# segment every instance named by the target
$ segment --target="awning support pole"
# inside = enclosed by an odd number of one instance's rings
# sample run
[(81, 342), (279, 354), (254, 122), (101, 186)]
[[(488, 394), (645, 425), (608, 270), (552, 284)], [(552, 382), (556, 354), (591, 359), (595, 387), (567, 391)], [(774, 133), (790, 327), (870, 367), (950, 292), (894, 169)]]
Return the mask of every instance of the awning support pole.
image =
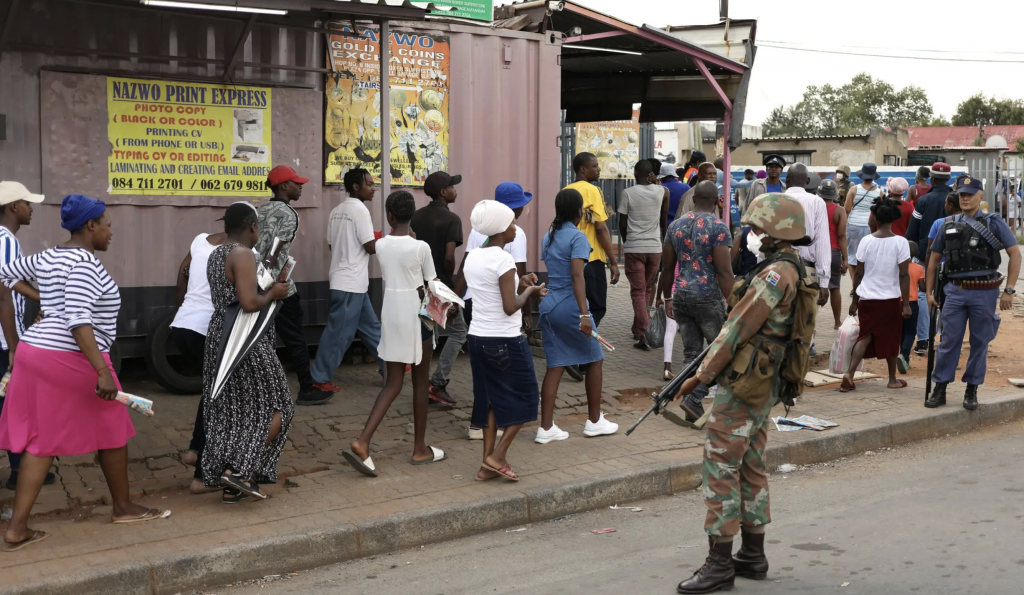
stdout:
[(248, 19), (225, 67), (223, 77), (225, 81), (231, 81), (233, 77), (235, 66), (245, 44), (250, 35), (256, 21), (256, 14), (252, 14)]
[(725, 179), (723, 182), (724, 204), (724, 210), (723, 215), (726, 226), (731, 232), (730, 219), (731, 221), (731, 183), (732, 179), (731, 172), (731, 150), (729, 146), (730, 131), (732, 116), (732, 110), (730, 108), (725, 111), (723, 123), (723, 127), (724, 141), (723, 145), (724, 161), (724, 171)]
[(726, 110), (727, 111), (732, 111), (732, 103), (702, 60), (695, 58), (691, 58), (705, 79), (716, 93)]
[(382, 19), (380, 23), (380, 96), (381, 102), (380, 123), (381, 145), (381, 195), (380, 206), (382, 235), (387, 236), (390, 230), (387, 223), (386, 208), (386, 200), (391, 191), (390, 168), (390, 126), (391, 122), (390, 111), (390, 87), (389, 72), (390, 26), (389, 20)]

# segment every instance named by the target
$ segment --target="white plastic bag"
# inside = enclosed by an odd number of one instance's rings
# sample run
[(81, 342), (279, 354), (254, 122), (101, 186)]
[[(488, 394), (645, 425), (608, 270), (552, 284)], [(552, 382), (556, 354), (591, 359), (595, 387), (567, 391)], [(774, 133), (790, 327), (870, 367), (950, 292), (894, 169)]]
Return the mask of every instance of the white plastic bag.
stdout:
[[(838, 330), (837, 335), (832, 347), (829, 360), (829, 374), (845, 374), (848, 370), (852, 357), (853, 348), (858, 340), (860, 329), (858, 316), (848, 316)], [(857, 370), (863, 370), (863, 360)]]

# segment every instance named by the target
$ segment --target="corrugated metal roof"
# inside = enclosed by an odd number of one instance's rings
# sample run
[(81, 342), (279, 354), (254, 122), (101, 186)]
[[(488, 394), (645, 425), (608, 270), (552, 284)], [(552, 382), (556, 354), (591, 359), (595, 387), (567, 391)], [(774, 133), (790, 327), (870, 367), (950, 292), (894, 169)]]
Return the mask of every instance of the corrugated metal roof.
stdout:
[[(981, 130), (978, 126), (952, 126), (948, 127), (913, 127), (905, 128), (910, 132), (908, 148), (917, 148), (923, 146), (962, 147), (972, 147)], [(1024, 126), (1016, 125), (990, 125), (983, 128), (984, 137), (1000, 136), (1007, 140), (1007, 148), (1015, 148), (1017, 139), (1024, 136)]]
[(745, 138), (743, 142), (753, 142), (755, 143), (763, 141), (786, 141), (793, 140), (797, 141), (806, 140), (831, 140), (854, 139), (864, 139), (869, 137), (869, 134), (858, 134), (854, 135), (834, 135), (812, 136), (784, 136), (774, 137), (752, 138)]

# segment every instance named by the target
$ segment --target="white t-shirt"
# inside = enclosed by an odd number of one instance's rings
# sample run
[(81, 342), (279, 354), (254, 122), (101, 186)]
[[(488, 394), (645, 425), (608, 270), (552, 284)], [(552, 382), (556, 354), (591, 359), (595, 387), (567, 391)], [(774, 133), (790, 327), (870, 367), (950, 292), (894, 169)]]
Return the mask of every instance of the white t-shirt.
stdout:
[[(504, 246), (504, 251), (511, 254), (516, 264), (527, 262), (527, 238), (525, 233), (517, 224), (515, 238), (513, 242)], [(466, 243), (466, 254), (477, 248), (481, 247), (488, 238), (482, 234), (473, 230), (470, 235)], [(472, 299), (472, 292), (467, 288), (463, 299), (466, 300)]]
[(207, 271), (209, 257), (218, 246), (211, 245), (207, 240), (210, 234), (202, 233), (193, 240), (190, 250), (191, 260), (186, 295), (170, 326), (174, 328), (188, 329), (206, 336), (210, 320), (214, 311)]
[(514, 271), (514, 286), (518, 288), (519, 280), (513, 257), (503, 250), (492, 247), (484, 247), (471, 251), (466, 258), (463, 271), (468, 287), (473, 293), (473, 315), (468, 333), (478, 337), (515, 337), (521, 334), (522, 317), (519, 311), (510, 316), (505, 314), (499, 286), (499, 278), (510, 270)]
[(899, 280), (899, 266), (910, 259), (909, 244), (905, 237), (899, 236), (880, 238), (870, 235), (862, 239), (857, 250), (857, 261), (865, 264), (864, 276), (857, 289), (857, 295), (863, 300), (887, 300), (902, 297)]
[(362, 245), (375, 239), (371, 215), (366, 206), (356, 198), (349, 197), (336, 207), (330, 213), (326, 238), (332, 252), (329, 273), (330, 289), (352, 293), (367, 293), (369, 284), (368, 270), (369, 254)]

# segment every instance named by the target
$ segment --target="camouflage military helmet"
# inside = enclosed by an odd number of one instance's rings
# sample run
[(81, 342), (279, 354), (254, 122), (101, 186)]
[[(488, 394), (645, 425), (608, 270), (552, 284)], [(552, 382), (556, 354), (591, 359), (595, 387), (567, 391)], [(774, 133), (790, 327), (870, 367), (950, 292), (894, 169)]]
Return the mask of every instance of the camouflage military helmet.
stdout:
[(752, 200), (741, 220), (744, 225), (752, 225), (764, 231), (768, 236), (778, 240), (789, 241), (796, 241), (806, 236), (805, 215), (804, 209), (800, 202), (794, 198), (782, 193), (767, 193), (759, 196)]

